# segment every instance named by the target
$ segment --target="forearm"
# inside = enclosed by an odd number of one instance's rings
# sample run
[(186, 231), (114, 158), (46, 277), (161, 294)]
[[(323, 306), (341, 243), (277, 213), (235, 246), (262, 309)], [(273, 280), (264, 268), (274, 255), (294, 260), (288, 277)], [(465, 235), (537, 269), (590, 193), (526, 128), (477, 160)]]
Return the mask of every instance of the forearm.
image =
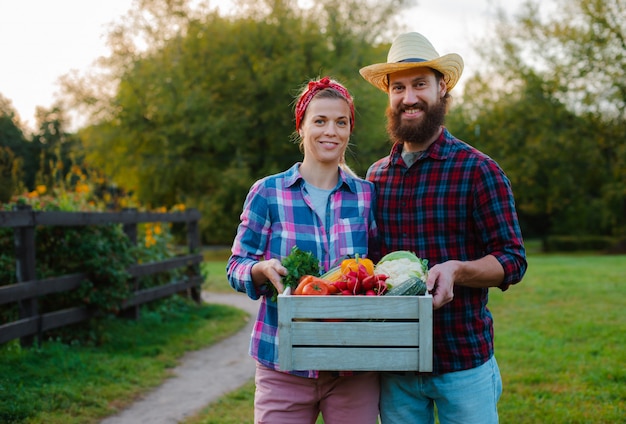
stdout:
[(454, 284), (464, 286), (475, 288), (481, 288), (496, 287), (503, 283), (504, 277), (504, 269), (498, 260), (492, 255), (487, 255), (480, 259), (472, 261), (456, 261), (456, 268), (454, 274)]

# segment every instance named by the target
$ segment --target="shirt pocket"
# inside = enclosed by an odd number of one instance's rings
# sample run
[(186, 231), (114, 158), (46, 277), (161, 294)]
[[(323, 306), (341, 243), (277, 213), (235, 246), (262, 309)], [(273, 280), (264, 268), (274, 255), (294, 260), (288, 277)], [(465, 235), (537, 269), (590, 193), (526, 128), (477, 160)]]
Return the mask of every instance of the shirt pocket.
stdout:
[(367, 255), (368, 230), (366, 218), (360, 217), (350, 217), (348, 218), (340, 218), (334, 228), (334, 233), (335, 245), (337, 249), (339, 258), (346, 256), (353, 257), (357, 254), (362, 255)]

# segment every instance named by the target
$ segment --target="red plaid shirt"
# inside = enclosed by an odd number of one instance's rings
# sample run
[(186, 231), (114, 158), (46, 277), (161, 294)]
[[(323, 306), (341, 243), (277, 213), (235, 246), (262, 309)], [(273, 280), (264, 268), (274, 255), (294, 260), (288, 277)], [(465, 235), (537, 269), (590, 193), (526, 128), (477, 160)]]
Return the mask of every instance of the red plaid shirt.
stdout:
[[(522, 279), (527, 267), (524, 248), (509, 180), (496, 162), (476, 149), (453, 137), (446, 129), (438, 140), (430, 146), (424, 156), (408, 169), (401, 156), (402, 146), (395, 143), (389, 156), (379, 160), (370, 167), (366, 178), (374, 183), (377, 192), (376, 219), (381, 239), (379, 244), (370, 248), (370, 257), (375, 260), (391, 251), (408, 250), (429, 261), (429, 267), (450, 260), (473, 261), (491, 253), (504, 267), (505, 277), (500, 289), (505, 290)], [(493, 354), (493, 319), (487, 306), (489, 289), (477, 289), (455, 285), (453, 301), (434, 312), (433, 332), (434, 373), (438, 374), (473, 368), (486, 362)]]

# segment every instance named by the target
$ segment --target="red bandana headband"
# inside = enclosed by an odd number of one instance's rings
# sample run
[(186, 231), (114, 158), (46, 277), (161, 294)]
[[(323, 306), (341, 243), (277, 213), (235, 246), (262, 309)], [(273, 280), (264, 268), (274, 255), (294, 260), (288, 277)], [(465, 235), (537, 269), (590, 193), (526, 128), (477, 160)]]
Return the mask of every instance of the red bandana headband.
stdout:
[(352, 98), (347, 89), (337, 82), (331, 81), (329, 77), (325, 77), (318, 81), (312, 81), (308, 83), (307, 91), (301, 95), (296, 105), (295, 111), (296, 125), (296, 131), (299, 131), (302, 119), (305, 113), (305, 112), (313, 98), (321, 91), (328, 88), (332, 89), (340, 93), (348, 102), (350, 109), (350, 131), (352, 132), (355, 120), (355, 115), (353, 102)]

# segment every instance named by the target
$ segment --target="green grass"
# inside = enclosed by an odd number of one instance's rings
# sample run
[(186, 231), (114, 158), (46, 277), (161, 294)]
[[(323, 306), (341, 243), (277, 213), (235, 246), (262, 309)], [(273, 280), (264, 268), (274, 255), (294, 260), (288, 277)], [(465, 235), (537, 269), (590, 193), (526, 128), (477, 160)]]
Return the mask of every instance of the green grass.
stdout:
[(203, 290), (208, 291), (222, 293), (232, 293), (233, 291), (226, 279), (226, 264), (231, 252), (229, 248), (217, 248), (213, 249), (206, 249), (203, 253), (204, 260), (201, 266), (201, 271), (204, 278)]
[(531, 423), (543, 422), (558, 423), (611, 423), (622, 422), (626, 413), (626, 313), (626, 256), (571, 256), (551, 255), (530, 258), (528, 272), (523, 282), (503, 293), (493, 289), (490, 298), (490, 307), (495, 318), (495, 335), (496, 353), (503, 377), (504, 392), (499, 406), (502, 422)]
[(217, 342), (234, 333), (245, 325), (248, 314), (235, 308), (223, 305), (205, 305), (199, 306), (185, 302), (171, 301), (168, 306), (157, 311), (143, 311), (140, 321), (108, 320), (104, 325), (108, 339), (102, 345), (95, 347), (78, 345), (70, 346), (51, 341), (43, 343), (40, 348), (21, 349), (18, 343), (12, 342), (0, 347), (0, 422), (5, 424), (16, 423), (41, 423), (52, 424), (95, 423), (130, 403), (141, 394), (161, 384), (183, 354)]
[(225, 261), (209, 261), (201, 263), (201, 268), (204, 281), (202, 288), (205, 291), (221, 293), (234, 293), (233, 288), (228, 283), (226, 278)]
[[(491, 289), (489, 306), (494, 316), (496, 353), (503, 379), (504, 391), (499, 404), (500, 422), (505, 423), (527, 424), (546, 423), (556, 424), (611, 423), (624, 422), (626, 407), (626, 256), (600, 256), (591, 254), (565, 255), (542, 255), (532, 252), (529, 259), (529, 268), (524, 281), (505, 292)], [(184, 424), (250, 423), (253, 419), (254, 386), (253, 381), (207, 407), (196, 416), (187, 420)]]
[[(626, 256), (568, 255), (541, 255), (532, 251), (529, 261), (530, 265), (524, 281), (503, 293), (496, 289), (491, 291), (489, 304), (495, 319), (496, 353), (504, 381), (504, 392), (499, 405), (501, 423), (618, 423), (626, 414), (626, 344), (623, 339), (626, 332)], [(44, 343), (40, 349), (20, 349), (16, 342), (0, 347), (0, 423), (96, 423), (162, 382), (184, 353), (217, 342), (245, 325), (246, 313), (224, 305), (204, 305), (145, 313), (140, 321), (112, 321), (105, 324), (109, 338), (102, 346), (67, 346), (52, 342)], [(251, 380), (247, 385), (225, 396), (185, 422), (189, 424), (252, 423), (254, 384)], [(205, 290), (232, 292), (225, 278), (226, 251), (212, 251), (205, 254), (206, 261), (202, 265), (206, 277)]]

